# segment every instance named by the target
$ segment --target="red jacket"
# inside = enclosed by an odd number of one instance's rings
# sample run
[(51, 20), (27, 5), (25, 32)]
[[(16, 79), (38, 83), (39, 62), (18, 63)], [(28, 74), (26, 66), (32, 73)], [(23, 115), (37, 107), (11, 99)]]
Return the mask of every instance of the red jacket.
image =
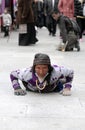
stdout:
[(58, 7), (59, 11), (66, 16), (70, 18), (73, 18), (74, 16), (74, 0), (59, 0)]

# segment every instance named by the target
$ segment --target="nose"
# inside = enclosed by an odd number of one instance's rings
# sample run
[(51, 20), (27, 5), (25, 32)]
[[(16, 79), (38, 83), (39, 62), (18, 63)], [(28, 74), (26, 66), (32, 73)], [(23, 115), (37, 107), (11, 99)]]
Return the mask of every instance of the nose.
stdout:
[(40, 69), (40, 74), (44, 73), (43, 72), (43, 69)]

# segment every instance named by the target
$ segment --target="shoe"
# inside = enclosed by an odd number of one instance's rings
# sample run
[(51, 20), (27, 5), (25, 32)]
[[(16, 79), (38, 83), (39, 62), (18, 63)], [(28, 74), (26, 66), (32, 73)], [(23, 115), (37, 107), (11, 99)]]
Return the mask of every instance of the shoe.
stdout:
[(51, 35), (55, 37), (56, 35), (57, 34), (53, 34)]
[(73, 51), (73, 48), (71, 48), (70, 51)]
[(10, 35), (4, 35), (4, 37), (8, 37)]
[(35, 38), (35, 42), (38, 42), (38, 40), (39, 39)]
[(77, 51), (80, 51), (80, 46), (78, 46), (77, 49)]
[(66, 48), (65, 51), (73, 51), (73, 48)]
[(10, 35), (8, 34), (4, 34), (4, 37), (8, 37)]
[(51, 35), (51, 32), (49, 32), (49, 35)]
[(78, 50), (76, 51), (80, 51), (80, 44), (78, 40), (75, 46), (75, 48)]

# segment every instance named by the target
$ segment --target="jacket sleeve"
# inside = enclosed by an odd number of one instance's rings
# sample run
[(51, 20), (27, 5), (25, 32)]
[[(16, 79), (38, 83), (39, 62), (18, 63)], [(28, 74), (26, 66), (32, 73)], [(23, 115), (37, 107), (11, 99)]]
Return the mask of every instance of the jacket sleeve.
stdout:
[(58, 4), (58, 8), (61, 13), (63, 13), (63, 1), (61, 0), (59, 0)]
[(21, 69), (23, 70), (19, 70), (13, 71), (11, 72), (10, 77), (12, 84), (13, 88), (15, 89), (20, 88), (20, 85), (19, 80), (27, 82), (30, 77), (30, 73), (31, 73), (29, 69)]
[(63, 43), (66, 43), (67, 39), (67, 32), (65, 22), (64, 16), (62, 14), (59, 19), (59, 23), (58, 21), (60, 30), (62, 37)]
[(60, 78), (65, 78), (66, 81), (65, 82), (64, 87), (68, 87), (71, 88), (73, 86), (71, 85), (73, 80), (74, 74), (74, 70), (73, 70), (69, 68), (62, 67), (60, 68), (61, 70), (62, 77)]

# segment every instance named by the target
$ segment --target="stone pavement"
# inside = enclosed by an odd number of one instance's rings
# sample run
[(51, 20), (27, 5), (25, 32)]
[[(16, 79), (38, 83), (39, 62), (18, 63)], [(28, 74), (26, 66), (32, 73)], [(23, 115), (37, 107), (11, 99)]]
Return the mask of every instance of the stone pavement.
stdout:
[[(48, 33), (47, 29), (43, 28), (42, 29), (38, 29), (38, 33), (37, 36), (39, 40), (36, 45), (26, 46), (18, 46), (18, 32), (11, 32), (10, 38), (3, 38), (3, 34), (0, 33), (0, 62), (1, 60), (0, 67), (0, 130), (85, 130), (85, 85), (85, 53), (85, 42), (84, 44), (85, 39), (83, 35), (83, 40), (80, 44), (81, 48), (81, 52), (76, 52), (76, 50), (73, 52), (60, 52), (56, 50), (57, 46), (59, 42), (59, 34), (57, 30), (57, 36), (55, 37), (49, 36)], [(34, 56), (36, 52), (41, 52), (46, 53), (50, 56), (52, 63), (52, 64), (65, 65), (65, 66), (73, 68), (75, 72), (72, 91), (72, 95), (70, 96), (63, 96), (57, 93), (43, 94), (28, 92), (26, 96), (15, 96), (13, 93), (13, 89), (10, 81), (10, 77), (9, 76), (11, 71), (19, 68), (23, 68), (31, 66), (33, 61)]]

